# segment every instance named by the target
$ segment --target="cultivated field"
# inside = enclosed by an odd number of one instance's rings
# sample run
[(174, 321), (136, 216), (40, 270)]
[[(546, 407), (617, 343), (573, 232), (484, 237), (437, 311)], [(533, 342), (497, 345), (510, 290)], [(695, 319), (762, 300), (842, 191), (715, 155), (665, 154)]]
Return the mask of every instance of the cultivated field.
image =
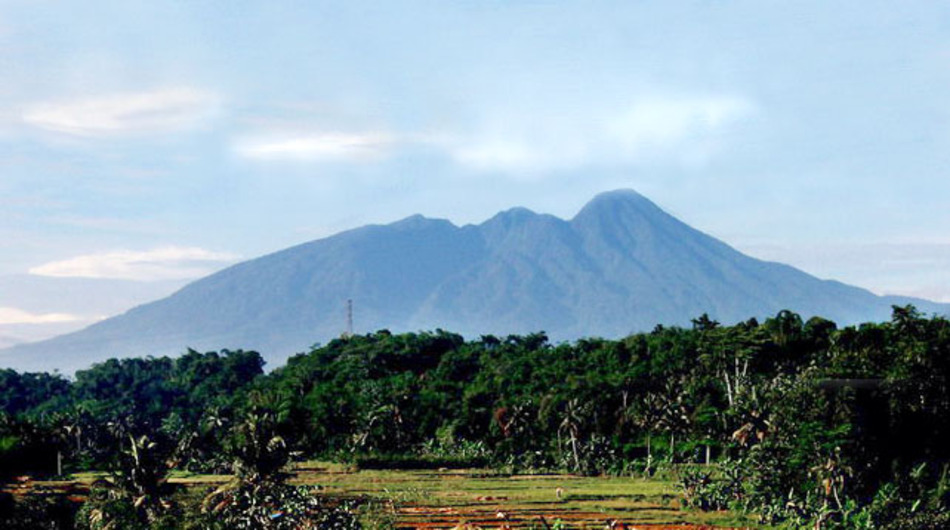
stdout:
[[(646, 528), (654, 530), (669, 529), (741, 528), (753, 527), (750, 521), (734, 514), (722, 512), (706, 513), (680, 508), (679, 495), (671, 481), (623, 477), (584, 477), (568, 475), (505, 475), (486, 470), (353, 470), (337, 464), (308, 462), (295, 465), (292, 483), (319, 487), (322, 494), (341, 501), (357, 503), (370, 524), (388, 527), (427, 529), (446, 529), (461, 526), (486, 528)], [(100, 475), (91, 473), (78, 475), (71, 482), (35, 482), (22, 486), (20, 491), (69, 493), (77, 500), (82, 498), (88, 485)], [(231, 476), (174, 474), (171, 482), (183, 484), (194, 496), (231, 480)]]
[(449, 528), (466, 523), (482, 527), (544, 527), (544, 523), (553, 525), (557, 521), (568, 527), (602, 528), (613, 522), (622, 522), (628, 527), (694, 527), (729, 528), (748, 525), (729, 513), (707, 514), (679, 509), (679, 496), (670, 482), (630, 478), (602, 477), (580, 477), (568, 475), (502, 475), (475, 470), (407, 471), (349, 471), (311, 463), (298, 466), (298, 480), (303, 483), (323, 485), (331, 495), (361, 495), (392, 501), (399, 526), (419, 528)]

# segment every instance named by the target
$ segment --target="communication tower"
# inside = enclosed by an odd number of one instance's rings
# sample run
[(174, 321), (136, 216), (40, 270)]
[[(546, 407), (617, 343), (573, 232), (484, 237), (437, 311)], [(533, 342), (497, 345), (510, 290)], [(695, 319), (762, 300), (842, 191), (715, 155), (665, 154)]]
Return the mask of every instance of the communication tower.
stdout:
[(348, 299), (346, 305), (346, 330), (344, 333), (344, 338), (349, 338), (353, 336), (353, 304), (352, 299)]

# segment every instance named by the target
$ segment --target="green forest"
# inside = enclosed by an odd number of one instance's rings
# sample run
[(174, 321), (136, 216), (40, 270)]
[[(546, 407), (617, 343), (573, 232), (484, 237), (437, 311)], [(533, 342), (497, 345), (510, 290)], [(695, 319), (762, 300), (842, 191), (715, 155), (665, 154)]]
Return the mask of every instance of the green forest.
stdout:
[[(732, 510), (753, 515), (761, 524), (795, 528), (945, 528), (950, 526), (950, 320), (895, 306), (891, 321), (844, 327), (818, 317), (806, 320), (786, 310), (771, 318), (726, 325), (701, 315), (688, 327), (662, 327), (616, 340), (589, 338), (554, 344), (542, 333), (468, 339), (445, 330), (397, 334), (386, 331), (343, 337), (314, 347), (266, 373), (261, 355), (251, 351), (187, 352), (177, 358), (113, 359), (70, 376), (0, 370), (0, 483), (24, 475), (51, 477), (93, 471), (108, 471), (80, 506), (64, 501), (0, 497), (0, 528), (356, 528), (361, 524), (350, 509), (285, 481), (283, 471), (291, 460), (316, 458), (381, 469), (483, 467), (513, 474), (551, 472), (590, 475), (675, 476), (684, 504), (695, 510)], [(164, 479), (171, 470), (235, 474), (235, 482), (189, 504)]]

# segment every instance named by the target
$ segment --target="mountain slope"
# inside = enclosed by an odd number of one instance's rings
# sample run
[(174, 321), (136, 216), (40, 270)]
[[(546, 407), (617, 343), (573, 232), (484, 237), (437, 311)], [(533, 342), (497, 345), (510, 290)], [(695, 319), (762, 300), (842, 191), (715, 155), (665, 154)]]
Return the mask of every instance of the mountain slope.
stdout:
[(865, 290), (815, 278), (789, 266), (753, 259), (679, 221), (636, 192), (624, 190), (598, 195), (569, 221), (519, 208), (505, 211), (479, 225), (456, 226), (447, 221), (414, 216), (389, 225), (363, 227), (244, 262), (187, 285), (168, 298), (138, 307), (78, 332), (34, 344), (20, 345), (0, 352), (0, 367), (70, 371), (113, 356), (177, 354), (189, 346), (198, 349), (242, 348), (259, 350), (274, 364), (318, 341), (327, 341), (343, 332), (345, 300), (354, 300), (357, 331), (430, 329), (440, 327), (468, 335), (521, 333), (544, 330), (555, 340), (597, 335), (615, 337), (661, 324), (684, 325), (703, 312), (723, 322), (770, 316), (789, 308), (807, 317), (817, 314), (841, 323), (888, 319), (891, 304), (915, 303), (922, 311), (947, 313), (947, 306), (897, 297), (879, 297)]

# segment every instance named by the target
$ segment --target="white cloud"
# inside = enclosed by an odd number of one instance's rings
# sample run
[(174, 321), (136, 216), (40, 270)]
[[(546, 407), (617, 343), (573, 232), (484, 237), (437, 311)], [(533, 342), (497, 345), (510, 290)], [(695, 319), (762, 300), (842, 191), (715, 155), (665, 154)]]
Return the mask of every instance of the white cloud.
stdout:
[(665, 95), (640, 97), (619, 105), (600, 104), (598, 109), (590, 111), (588, 106), (557, 108), (503, 109), (491, 115), (486, 115), (469, 130), (398, 134), (375, 131), (353, 133), (343, 132), (310, 133), (299, 130), (276, 130), (234, 142), (234, 153), (244, 158), (266, 161), (289, 160), (311, 162), (357, 162), (377, 160), (398, 148), (413, 147), (433, 148), (446, 154), (461, 166), (478, 171), (500, 171), (529, 175), (602, 163), (640, 163), (673, 157), (680, 161), (704, 160), (715, 153), (718, 143), (711, 140), (731, 125), (754, 113), (755, 105), (742, 97), (723, 95), (686, 96)]
[(395, 141), (392, 136), (382, 133), (371, 132), (360, 134), (338, 133), (328, 133), (290, 137), (247, 140), (239, 143), (234, 150), (243, 157), (262, 160), (278, 160), (283, 159), (307, 161), (349, 160), (354, 161), (375, 159), (385, 154)]
[(462, 165), (478, 170), (524, 172), (542, 172), (561, 169), (571, 169), (589, 164), (618, 162), (632, 164), (671, 159), (685, 163), (708, 158), (717, 148), (716, 137), (731, 125), (753, 114), (756, 106), (744, 98), (733, 96), (651, 96), (640, 98), (629, 104), (588, 114), (553, 112), (548, 115), (509, 113), (472, 134), (461, 137), (446, 145), (451, 156)]
[(689, 138), (712, 133), (750, 114), (755, 108), (748, 100), (732, 96), (704, 97), (650, 97), (636, 102), (625, 111), (608, 120), (606, 132), (621, 145), (636, 150), (649, 146), (668, 146), (678, 144)]
[(27, 108), (22, 114), (22, 120), (27, 124), (47, 130), (82, 136), (102, 136), (156, 133), (185, 130), (199, 127), (214, 115), (219, 105), (218, 97), (208, 92), (186, 88), (177, 88), (147, 92), (125, 93), (68, 101), (38, 103)]
[(30, 274), (42, 276), (122, 279), (146, 281), (196, 278), (209, 274), (224, 265), (237, 259), (235, 255), (228, 253), (214, 252), (199, 248), (168, 246), (145, 251), (137, 251), (123, 250), (79, 256), (65, 260), (48, 263), (29, 269)]
[(79, 316), (63, 313), (50, 313), (38, 314), (11, 307), (0, 307), (0, 325), (21, 324), (45, 324), (71, 322), (82, 320)]
[[(483, 170), (502, 169), (523, 170), (545, 164), (545, 156), (544, 149), (537, 145), (532, 145), (528, 142), (497, 137), (485, 137), (476, 140), (462, 143), (452, 150), (453, 157), (464, 166), (468, 166)], [(564, 153), (560, 153), (557, 158), (564, 161)]]

